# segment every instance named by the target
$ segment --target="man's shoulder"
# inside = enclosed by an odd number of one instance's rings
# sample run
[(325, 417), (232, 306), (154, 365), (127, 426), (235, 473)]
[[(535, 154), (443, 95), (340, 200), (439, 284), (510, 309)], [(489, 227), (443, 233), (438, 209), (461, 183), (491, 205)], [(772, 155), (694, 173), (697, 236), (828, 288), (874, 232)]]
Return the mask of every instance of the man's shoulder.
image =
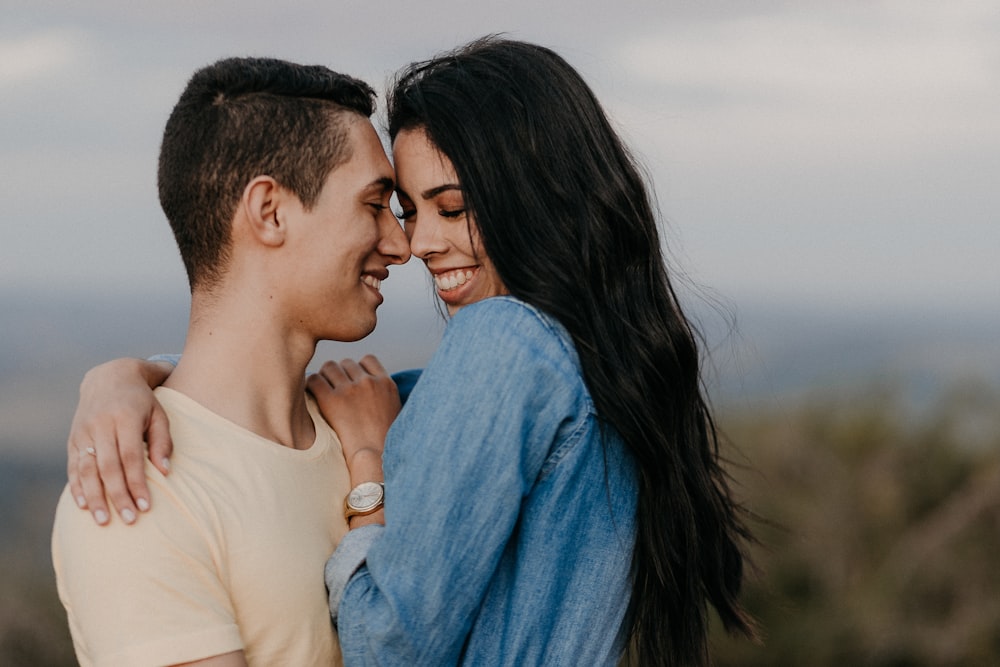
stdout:
[(139, 513), (134, 524), (127, 526), (113, 509), (109, 514), (109, 520), (106, 526), (98, 526), (89, 512), (81, 509), (75, 503), (67, 485), (57, 503), (53, 531), (53, 546), (62, 548), (65, 544), (66, 553), (74, 558), (81, 556), (84, 551), (95, 553), (113, 552), (116, 559), (127, 560), (137, 551), (129, 546), (142, 544), (144, 550), (156, 542), (179, 544), (188, 539), (201, 541), (204, 532), (196, 528), (197, 518), (197, 506), (187, 500), (186, 494), (177, 492), (170, 477), (165, 477), (147, 461), (145, 471), (152, 504), (155, 510)]
[(205, 539), (205, 531), (192, 520), (186, 509), (155, 493), (152, 510), (141, 514), (135, 524), (127, 527), (113, 512), (109, 525), (97, 526), (88, 512), (77, 508), (67, 489), (59, 500), (52, 537), (52, 558), (59, 596), (66, 610), (76, 650), (99, 664), (152, 664), (149, 660), (159, 660), (158, 664), (172, 664), (199, 656), (213, 655), (243, 648), (240, 635), (227, 613), (231, 605), (217, 573), (218, 549)]

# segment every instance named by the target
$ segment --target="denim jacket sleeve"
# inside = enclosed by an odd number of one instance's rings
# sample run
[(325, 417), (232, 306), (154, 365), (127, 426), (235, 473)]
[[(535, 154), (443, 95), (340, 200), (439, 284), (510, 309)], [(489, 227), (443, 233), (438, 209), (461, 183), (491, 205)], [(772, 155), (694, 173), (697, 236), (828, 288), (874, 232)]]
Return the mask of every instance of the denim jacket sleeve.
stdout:
[(161, 353), (148, 358), (148, 361), (157, 362), (167, 362), (176, 367), (181, 357), (181, 354), (173, 353)]
[(573, 350), (564, 333), (557, 335), (551, 322), (525, 304), (508, 297), (490, 299), (465, 307), (450, 321), (440, 347), (387, 436), (384, 460), (386, 487), (386, 526), (349, 532), (326, 567), (333, 617), (337, 623), (345, 664), (454, 664), (510, 537), (516, 529), (522, 501), (545, 470), (547, 460), (558, 456), (553, 443), (564, 442), (575, 412), (580, 410), (579, 374)]

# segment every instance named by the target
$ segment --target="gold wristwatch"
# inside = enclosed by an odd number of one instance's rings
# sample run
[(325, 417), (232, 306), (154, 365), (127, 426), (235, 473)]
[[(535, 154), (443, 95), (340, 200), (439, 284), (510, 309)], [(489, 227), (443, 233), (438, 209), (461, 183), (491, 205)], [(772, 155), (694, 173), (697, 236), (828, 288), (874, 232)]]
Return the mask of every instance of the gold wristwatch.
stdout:
[(384, 503), (384, 484), (380, 482), (369, 482), (359, 483), (345, 498), (345, 519), (349, 519), (354, 516), (368, 515), (380, 509)]

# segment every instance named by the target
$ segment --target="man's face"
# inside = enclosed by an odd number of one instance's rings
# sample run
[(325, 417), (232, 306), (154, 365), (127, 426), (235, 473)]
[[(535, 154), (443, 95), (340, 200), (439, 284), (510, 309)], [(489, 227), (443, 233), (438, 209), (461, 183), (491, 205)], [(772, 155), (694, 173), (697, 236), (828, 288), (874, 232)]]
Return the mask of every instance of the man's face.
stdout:
[(296, 224), (290, 228), (289, 249), (292, 253), (289, 277), (294, 297), (291, 302), (298, 311), (290, 315), (305, 324), (316, 340), (323, 339), (353, 341), (364, 337), (375, 328), (376, 310), (383, 300), (379, 285), (388, 275), (388, 265), (405, 263), (410, 255), (407, 240), (397, 220), (389, 209), (389, 199), (394, 187), (393, 171), (375, 131), (368, 120), (352, 114), (347, 120), (352, 157), (330, 173), (313, 209), (307, 211), (300, 205), (291, 207)]

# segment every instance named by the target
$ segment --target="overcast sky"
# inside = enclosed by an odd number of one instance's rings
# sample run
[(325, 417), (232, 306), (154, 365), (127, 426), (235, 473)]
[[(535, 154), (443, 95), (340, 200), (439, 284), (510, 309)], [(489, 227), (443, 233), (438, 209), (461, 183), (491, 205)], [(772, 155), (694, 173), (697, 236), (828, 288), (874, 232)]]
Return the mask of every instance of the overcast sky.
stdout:
[[(732, 302), (765, 300), (833, 309), (971, 311), (1000, 304), (1000, 3), (978, 0), (870, 2), (546, 2), (513, 0), (500, 3), (434, 1), (194, 2), (0, 0), (0, 194), (1, 198), (0, 288), (72, 290), (106, 294), (118, 291), (185, 292), (184, 273), (155, 196), (155, 170), (159, 138), (168, 113), (193, 70), (226, 55), (267, 55), (328, 66), (369, 80), (379, 88), (397, 67), (493, 31), (553, 47), (587, 78), (650, 173), (664, 217), (672, 260), (688, 277)], [(426, 293), (415, 265), (397, 274), (396, 294)]]

